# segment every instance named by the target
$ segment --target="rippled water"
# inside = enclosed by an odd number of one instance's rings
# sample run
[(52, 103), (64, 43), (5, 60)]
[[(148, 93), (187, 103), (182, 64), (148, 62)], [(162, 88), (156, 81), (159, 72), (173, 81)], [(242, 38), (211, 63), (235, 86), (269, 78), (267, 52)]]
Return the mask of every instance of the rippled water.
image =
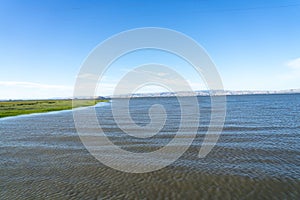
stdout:
[[(199, 97), (200, 111), (200, 124), (197, 135), (193, 143), (186, 153), (178, 160), (169, 166), (158, 171), (142, 174), (133, 174), (121, 172), (106, 167), (89, 154), (79, 139), (74, 126), (72, 111), (57, 112), (0, 119), (0, 199), (42, 199), (70, 199), (124, 198), (183, 199), (212, 199), (300, 199), (300, 95), (246, 95), (244, 96), (227, 96), (227, 113), (225, 126), (216, 146), (205, 158), (199, 159), (197, 155), (209, 123), (210, 113), (210, 99), (206, 97)], [(130, 100), (131, 116), (136, 123), (143, 126), (150, 122), (148, 110), (152, 104), (161, 104), (165, 107), (168, 117), (165, 125), (159, 134), (151, 138), (143, 139), (134, 138), (123, 133), (117, 126), (112, 117), (110, 104), (95, 108), (98, 119), (108, 137), (116, 144), (124, 149), (135, 152), (153, 151), (168, 143), (174, 136), (180, 122), (180, 106), (176, 98), (141, 98)]]

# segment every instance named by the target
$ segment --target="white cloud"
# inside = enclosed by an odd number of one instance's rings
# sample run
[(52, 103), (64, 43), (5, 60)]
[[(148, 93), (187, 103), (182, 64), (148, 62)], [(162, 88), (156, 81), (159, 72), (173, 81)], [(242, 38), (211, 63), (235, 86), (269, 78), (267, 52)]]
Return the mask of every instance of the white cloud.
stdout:
[(96, 91), (96, 95), (101, 96), (107, 96), (112, 95), (116, 85), (116, 83), (112, 82), (103, 82), (99, 83)]
[(200, 80), (196, 82), (197, 81), (193, 80), (195, 81), (187, 80), (188, 83), (192, 89), (193, 90), (203, 90), (207, 89), (205, 84), (204, 84), (203, 80)]
[(0, 86), (14, 86), (28, 88), (45, 89), (56, 89), (67, 90), (71, 89), (73, 88), (69, 86), (59, 85), (55, 85), (43, 84), (31, 82), (26, 82), (10, 81), (0, 81)]
[(73, 87), (64, 85), (60, 85), (44, 84), (32, 82), (9, 81), (8, 81), (0, 81), (0, 99), (34, 99), (45, 98), (66, 97), (71, 97), (73, 92)]
[(77, 78), (87, 79), (92, 80), (98, 80), (99, 76), (95, 75), (97, 74), (88, 73), (85, 73), (78, 75)]
[(298, 59), (291, 60), (285, 63), (286, 69), (286, 71), (280, 74), (279, 77), (279, 84), (280, 82), (284, 89), (291, 89), (300, 88), (300, 80), (299, 82), (300, 76), (300, 58), (296, 58)]
[(296, 58), (296, 59), (288, 61), (286, 65), (290, 68), (292, 69), (299, 70), (300, 70), (300, 58)]

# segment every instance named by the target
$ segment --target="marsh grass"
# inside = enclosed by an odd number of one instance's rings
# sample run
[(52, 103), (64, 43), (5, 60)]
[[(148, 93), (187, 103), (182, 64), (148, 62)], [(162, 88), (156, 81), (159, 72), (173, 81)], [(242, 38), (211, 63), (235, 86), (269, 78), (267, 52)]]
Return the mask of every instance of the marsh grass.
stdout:
[(0, 102), (0, 118), (5, 117), (11, 116), (15, 116), (23, 114), (40, 113), (52, 111), (67, 110), (74, 108), (89, 106), (92, 106), (100, 102), (104, 102), (108, 100), (96, 100), (90, 99), (88, 100), (84, 99), (80, 100), (78, 99), (74, 101), (72, 106), (72, 102), (71, 98), (66, 100), (26, 100), (12, 101), (8, 101)]

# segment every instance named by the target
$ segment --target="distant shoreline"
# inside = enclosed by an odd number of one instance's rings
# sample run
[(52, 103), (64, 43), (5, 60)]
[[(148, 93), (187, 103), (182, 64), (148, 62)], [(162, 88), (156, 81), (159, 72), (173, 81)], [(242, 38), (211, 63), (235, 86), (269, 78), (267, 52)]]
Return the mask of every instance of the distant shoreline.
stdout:
[[(117, 99), (121, 99), (136, 98), (163, 98), (180, 97), (192, 97), (192, 95), (188, 96), (134, 96), (118, 97), (120, 96), (116, 97), (110, 97), (111, 100)], [(252, 96), (267, 95), (300, 95), (300, 93), (277, 93), (275, 94), (239, 94), (225, 95), (222, 96)], [(220, 96), (222, 95), (196, 95), (196, 97), (205, 97), (216, 96)]]
[(129, 98), (135, 98), (160, 97), (179, 97), (200, 96), (231, 96), (252, 95), (283, 95), (296, 94), (300, 94), (300, 90), (296, 90), (278, 91), (210, 91), (205, 91), (185, 92), (172, 92), (152, 93), (143, 93), (129, 94), (109, 96), (107, 97), (108, 99)]
[[(262, 95), (285, 94), (300, 94), (300, 89), (290, 89), (286, 90), (256, 90), (258, 91), (252, 90), (225, 90), (221, 91), (213, 90), (201, 90), (190, 92), (181, 91), (179, 92), (161, 92), (145, 93), (123, 94), (117, 95), (113, 95), (90, 97), (80, 97), (81, 100), (101, 100), (108, 101), (111, 99), (117, 98), (121, 98), (152, 97), (169, 97), (180, 96), (182, 97), (187, 96), (185, 97), (192, 96), (216, 96), (220, 95), (225, 96), (229, 96), (252, 95)], [(40, 99), (0, 99), (0, 104), (1, 102), (22, 101), (68, 101), (77, 100), (70, 97), (56, 97), (58, 98)]]

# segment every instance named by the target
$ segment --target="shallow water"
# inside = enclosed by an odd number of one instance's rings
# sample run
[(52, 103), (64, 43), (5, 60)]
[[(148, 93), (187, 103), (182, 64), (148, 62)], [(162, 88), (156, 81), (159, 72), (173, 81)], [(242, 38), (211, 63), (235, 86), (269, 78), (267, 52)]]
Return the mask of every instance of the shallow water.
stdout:
[[(207, 156), (201, 159), (197, 156), (209, 123), (210, 113), (210, 99), (206, 97), (199, 97), (201, 122), (195, 139), (188, 151), (178, 160), (166, 168), (153, 172), (142, 174), (135, 174), (120, 172), (109, 168), (97, 161), (85, 148), (77, 135), (71, 111), (67, 111), (0, 119), (0, 199), (67, 199), (127, 198), (180, 199), (212, 199), (300, 199), (300, 95), (248, 95), (244, 96), (227, 96), (227, 113), (225, 126), (217, 144)], [(135, 152), (146, 152), (155, 150), (167, 144), (174, 136), (180, 121), (180, 107), (176, 98), (142, 98), (130, 100), (131, 116), (136, 123), (142, 126), (150, 122), (148, 110), (152, 104), (161, 104), (165, 107), (168, 117), (165, 125), (160, 133), (152, 138), (142, 139), (134, 138), (123, 133), (113, 120), (110, 105), (96, 107), (98, 119), (105, 132), (114, 143), (127, 150)]]

